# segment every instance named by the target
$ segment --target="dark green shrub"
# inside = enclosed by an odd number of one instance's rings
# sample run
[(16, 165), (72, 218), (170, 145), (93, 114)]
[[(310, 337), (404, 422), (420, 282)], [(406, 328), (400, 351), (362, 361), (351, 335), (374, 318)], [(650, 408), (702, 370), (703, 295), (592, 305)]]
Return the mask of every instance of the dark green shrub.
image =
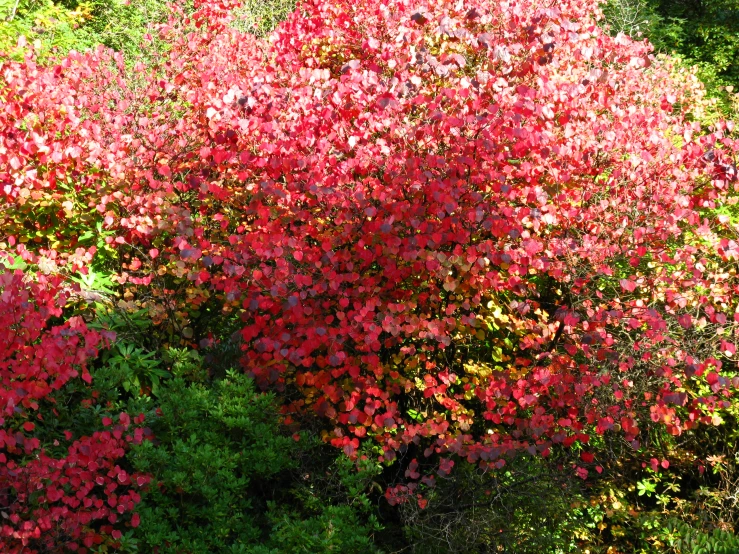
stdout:
[[(134, 449), (130, 456), (133, 467), (154, 476), (152, 488), (144, 496), (140, 509), (141, 525), (137, 531), (139, 550), (144, 552), (205, 554), (218, 553), (339, 552), (360, 554), (373, 551), (371, 533), (379, 527), (373, 519), (363, 523), (363, 512), (368, 505), (360, 490), (351, 487), (358, 477), (349, 460), (334, 462), (339, 478), (347, 481), (344, 498), (326, 496), (329, 489), (318, 486), (311, 474), (302, 474), (301, 461), (323, 446), (306, 439), (282, 434), (273, 396), (256, 392), (250, 379), (230, 371), (225, 379), (216, 381), (209, 386), (188, 383), (179, 376), (161, 383), (156, 420), (151, 423), (156, 439)], [(331, 473), (325, 466), (318, 475)], [(336, 506), (334, 500), (346, 502)]]
[(675, 520), (668, 523), (665, 529), (668, 543), (677, 554), (734, 554), (739, 553), (739, 537), (724, 530), (716, 529), (709, 533), (698, 530), (683, 522)]
[(729, 115), (736, 110), (739, 102), (739, 27), (739, 2), (735, 0), (718, 0), (707, 2), (692, 0), (607, 0), (603, 5), (605, 17), (613, 32), (623, 32), (632, 36), (642, 33), (655, 47), (658, 52), (675, 55), (685, 61), (687, 66), (696, 65), (698, 75), (705, 85), (709, 95), (717, 99), (719, 107)]

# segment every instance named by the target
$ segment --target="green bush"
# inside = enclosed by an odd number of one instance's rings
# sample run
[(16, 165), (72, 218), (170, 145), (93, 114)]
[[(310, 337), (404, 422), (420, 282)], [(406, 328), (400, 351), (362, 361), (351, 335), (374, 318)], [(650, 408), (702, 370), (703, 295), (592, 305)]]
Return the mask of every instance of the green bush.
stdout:
[(89, 2), (54, 2), (50, 0), (0, 0), (0, 52), (20, 55), (16, 48), (19, 36), (24, 35), (29, 42), (40, 41), (42, 54), (54, 51), (64, 53), (72, 49), (81, 50), (93, 46), (87, 34), (80, 31), (93, 16), (94, 6)]
[[(0, 0), (0, 51), (19, 56), (21, 51), (16, 49), (18, 38), (23, 34), (30, 44), (39, 40), (41, 57), (54, 53), (63, 55), (72, 50), (83, 51), (101, 44), (122, 52), (129, 61), (142, 55), (140, 47), (146, 34), (156, 36), (156, 25), (167, 21), (169, 10), (166, 0), (67, 0), (55, 2), (51, 0)], [(297, 0), (244, 0), (243, 6), (237, 11), (234, 26), (261, 37), (267, 36), (295, 7)]]
[(698, 75), (706, 86), (709, 95), (716, 98), (724, 112), (730, 114), (736, 110), (739, 90), (739, 2), (735, 0), (716, 0), (709, 2), (690, 0), (607, 0), (603, 6), (606, 21), (611, 27), (613, 32), (623, 32), (632, 36), (642, 33), (655, 47), (657, 51), (675, 55), (690, 65), (697, 65)]
[(666, 538), (668, 543), (677, 554), (735, 554), (739, 552), (739, 537), (724, 530), (716, 529), (709, 533), (695, 529), (683, 522), (677, 521), (670, 521), (666, 527)]
[[(369, 553), (373, 551), (371, 534), (379, 528), (372, 518), (362, 521), (366, 500), (359, 491), (354, 491), (352, 503), (337, 504), (325, 495), (327, 488), (319, 487), (301, 471), (301, 460), (320, 447), (314, 442), (282, 433), (273, 396), (256, 392), (251, 381), (243, 375), (229, 372), (226, 378), (210, 385), (189, 384), (179, 376), (160, 384), (158, 418), (151, 424), (156, 438), (133, 449), (129, 457), (134, 469), (154, 475), (153, 485), (143, 498), (140, 508), (141, 524), (136, 533), (140, 551), (152, 553), (157, 546), (160, 554), (188, 552), (194, 554), (311, 552)], [(352, 475), (345, 460), (337, 463), (345, 476)], [(152, 404), (142, 408), (151, 410)]]

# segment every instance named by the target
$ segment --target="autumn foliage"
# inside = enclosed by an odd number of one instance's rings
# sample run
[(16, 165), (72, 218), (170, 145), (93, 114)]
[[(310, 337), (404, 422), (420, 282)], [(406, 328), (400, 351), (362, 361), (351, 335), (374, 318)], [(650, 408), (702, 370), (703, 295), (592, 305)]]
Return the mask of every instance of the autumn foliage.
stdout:
[[(3, 274), (2, 332), (24, 346), (3, 350), (2, 399), (7, 415), (2, 457), (40, 448), (33, 440), (33, 403), (79, 374), (101, 339), (76, 318), (42, 332), (67, 303), (54, 274), (70, 275), (100, 261), (114, 272), (130, 303), (147, 308), (163, 336), (206, 349), (221, 340), (200, 322), (203, 313), (238, 316), (242, 368), (262, 386), (285, 393), (285, 415), (295, 420), (308, 410), (325, 418), (325, 439), (352, 457), (368, 445), (386, 462), (408, 452), (404, 477), (386, 492), (391, 503), (403, 502), (463, 462), (501, 469), (517, 452), (548, 457), (553, 449), (578, 447), (569, 469), (584, 479), (602, 468), (592, 440), (617, 435), (638, 451), (645, 430), (662, 424), (673, 436), (713, 421), (738, 384), (735, 374), (739, 246), (731, 220), (714, 209), (734, 205), (739, 145), (730, 122), (705, 133), (690, 112), (703, 93), (697, 81), (676, 81), (668, 62), (651, 57), (649, 43), (603, 33), (591, 2), (568, 0), (547, 8), (532, 0), (509, 2), (356, 2), (336, 0), (306, 2), (263, 42), (230, 27), (231, 3), (204, 2), (189, 16), (177, 7), (150, 43), (168, 45), (157, 65), (127, 69), (118, 55), (104, 50), (72, 55), (49, 67), (36, 65), (31, 48), (24, 62), (2, 64), (0, 123), (0, 239), (5, 249), (42, 273)], [(58, 521), (70, 539), (115, 534), (115, 513), (130, 512), (137, 497), (113, 466), (125, 447), (126, 421), (119, 428), (73, 443), (69, 456), (85, 455), (96, 468), (71, 476), (68, 461), (40, 458), (0, 477), (15, 496), (1, 540), (26, 540)], [(17, 506), (28, 494), (19, 481), (64, 481), (73, 493), (49, 485), (36, 513)], [(84, 504), (97, 475), (113, 505)], [(21, 372), (26, 392), (9, 385)], [(90, 520), (110, 521), (86, 535)], [(21, 428), (26, 430), (25, 446), (15, 444)], [(62, 501), (81, 490), (80, 503)]]
[[(95, 356), (103, 337), (88, 329), (79, 316), (70, 318), (62, 324), (53, 325), (49, 322), (60, 315), (68, 299), (58, 277), (48, 278), (43, 275), (31, 282), (20, 273), (5, 272), (0, 277), (3, 292), (0, 298), (0, 366), (2, 378), (0, 385), (0, 447), (0, 509), (3, 519), (0, 529), (0, 547), (7, 553), (36, 551), (39, 547), (45, 552), (63, 552), (101, 544), (109, 537), (120, 537), (121, 514), (127, 516), (139, 499), (136, 489), (148, 482), (148, 476), (130, 475), (118, 465), (128, 443), (143, 440), (143, 429), (128, 433), (131, 422), (129, 415), (121, 414), (117, 423), (106, 417), (101, 423), (108, 429), (75, 439), (72, 431), (64, 430), (52, 444), (42, 444), (35, 432), (37, 425), (45, 425), (41, 411), (44, 404), (55, 405), (54, 393), (63, 389), (70, 380), (79, 378), (88, 383), (92, 380), (86, 364)], [(61, 446), (60, 441), (68, 445), (66, 457), (52, 456), (46, 449)]]

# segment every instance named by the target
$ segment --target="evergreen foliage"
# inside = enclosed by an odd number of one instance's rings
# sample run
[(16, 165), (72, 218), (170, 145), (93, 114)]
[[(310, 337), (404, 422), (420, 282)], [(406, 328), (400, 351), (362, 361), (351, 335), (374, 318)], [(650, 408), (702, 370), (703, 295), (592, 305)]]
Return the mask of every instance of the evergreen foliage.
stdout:
[(739, 102), (739, 2), (735, 0), (704, 1), (700, 0), (610, 0), (604, 4), (605, 15), (614, 32), (623, 32), (633, 36), (641, 35), (649, 39), (658, 52), (675, 55), (684, 60), (686, 66), (696, 65), (700, 76), (711, 96), (717, 98), (723, 110), (736, 115)]
[(338, 505), (319, 491), (316, 498), (310, 498), (310, 476), (299, 484), (300, 461), (320, 446), (305, 438), (299, 442), (281, 430), (274, 395), (256, 393), (252, 381), (242, 374), (231, 372), (224, 378), (209, 385), (188, 383), (179, 376), (163, 385), (155, 415), (148, 420), (157, 439), (137, 445), (129, 455), (130, 463), (139, 471), (153, 476), (154, 485), (143, 496), (139, 509), (141, 523), (137, 533), (139, 551), (172, 554), (184, 552), (195, 554), (223, 553), (256, 554), (291, 552), (329, 553), (338, 552), (361, 554), (373, 552), (371, 534), (379, 529), (376, 523), (364, 524), (361, 512), (348, 504)]

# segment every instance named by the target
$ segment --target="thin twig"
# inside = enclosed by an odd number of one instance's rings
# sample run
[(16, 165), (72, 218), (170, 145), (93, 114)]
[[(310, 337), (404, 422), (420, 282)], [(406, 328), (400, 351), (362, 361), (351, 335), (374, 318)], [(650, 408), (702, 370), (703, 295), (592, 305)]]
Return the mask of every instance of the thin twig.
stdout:
[(15, 2), (12, 10), (10, 16), (5, 20), (9, 23), (12, 22), (16, 14), (19, 3), (20, 0), (15, 0)]

